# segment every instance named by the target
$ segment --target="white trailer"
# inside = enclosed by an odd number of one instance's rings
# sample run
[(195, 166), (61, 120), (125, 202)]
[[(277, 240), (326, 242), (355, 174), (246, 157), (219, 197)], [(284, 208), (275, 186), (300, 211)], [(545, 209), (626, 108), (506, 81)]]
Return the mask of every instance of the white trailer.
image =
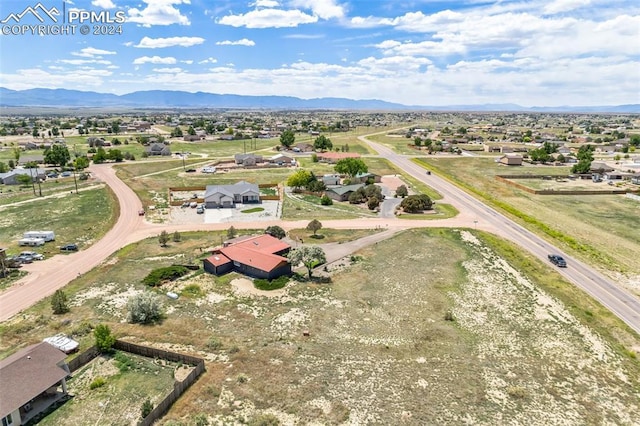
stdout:
[(52, 231), (29, 231), (24, 233), (23, 238), (40, 238), (45, 240), (45, 242), (55, 241), (55, 233)]
[(42, 238), (23, 238), (18, 241), (19, 246), (28, 246), (32, 247), (41, 246), (45, 244), (45, 240)]

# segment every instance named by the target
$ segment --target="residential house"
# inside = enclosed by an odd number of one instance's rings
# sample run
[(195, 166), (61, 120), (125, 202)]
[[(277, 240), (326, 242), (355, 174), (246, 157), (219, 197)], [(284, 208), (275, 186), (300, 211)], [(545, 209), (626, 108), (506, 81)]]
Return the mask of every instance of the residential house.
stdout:
[(254, 166), (258, 163), (265, 162), (262, 156), (251, 153), (247, 154), (235, 154), (234, 157), (236, 164), (246, 166)]
[(230, 185), (207, 185), (204, 197), (205, 208), (227, 208), (235, 207), (235, 203), (260, 203), (260, 193), (258, 185), (243, 181)]
[(286, 155), (282, 154), (277, 154), (268, 159), (271, 164), (283, 165), (288, 166), (295, 164), (295, 159)]
[(325, 186), (333, 186), (340, 185), (341, 178), (340, 175), (336, 174), (329, 174), (327, 175), (323, 175), (321, 179)]
[(359, 173), (355, 175), (351, 181), (355, 183), (356, 182), (362, 183), (367, 184), (365, 183), (372, 182), (377, 183), (381, 182), (381, 176), (376, 174), (367, 172), (368, 173)]
[(184, 135), (183, 138), (184, 141), (189, 141), (193, 142), (194, 141), (198, 141), (205, 140), (206, 136), (205, 135), (201, 135), (195, 134), (197, 135)]
[(601, 173), (614, 171), (614, 168), (607, 165), (606, 163), (602, 162), (593, 161), (591, 164), (590, 169), (591, 172), (597, 172)]
[(0, 183), (7, 185), (15, 185), (19, 184), (18, 176), (23, 175), (29, 175), (35, 183), (38, 180), (42, 180), (46, 179), (46, 170), (39, 168), (30, 168), (26, 169), (22, 168), (17, 168), (5, 173), (0, 173)]
[(631, 183), (638, 185), (640, 185), (640, 174), (637, 174), (631, 177)]
[(498, 158), (496, 161), (502, 164), (510, 166), (521, 166), (523, 162), (523, 158), (521, 155), (517, 154), (505, 154)]
[(153, 143), (146, 147), (146, 151), (147, 155), (152, 156), (167, 156), (171, 155), (171, 151), (169, 146), (162, 143)]
[(352, 193), (356, 191), (365, 185), (361, 183), (355, 184), (328, 188), (324, 193), (330, 198), (337, 201), (348, 201), (349, 197)]
[(67, 397), (66, 379), (70, 372), (65, 360), (66, 354), (48, 343), (43, 342), (27, 347), (0, 361), (0, 380), (2, 384), (0, 388), (0, 418), (3, 425), (21, 425), (25, 424), (55, 403)]
[(303, 143), (298, 143), (293, 146), (292, 149), (295, 152), (312, 152), (314, 148), (312, 144), (301, 142)]
[(221, 275), (233, 271), (257, 278), (272, 279), (291, 274), (291, 264), (285, 256), (290, 250), (290, 245), (268, 234), (248, 237), (241, 237), (225, 242), (223, 247), (214, 250), (211, 256), (203, 260), (203, 267), (205, 271), (215, 275)]

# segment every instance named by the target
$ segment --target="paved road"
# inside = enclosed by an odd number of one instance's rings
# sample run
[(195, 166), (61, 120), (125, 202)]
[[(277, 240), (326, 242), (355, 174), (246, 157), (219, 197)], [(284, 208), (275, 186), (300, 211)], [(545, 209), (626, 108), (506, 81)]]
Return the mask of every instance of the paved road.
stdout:
[(640, 300), (629, 292), (615, 284), (603, 275), (591, 267), (564, 253), (554, 246), (495, 210), (474, 198), (463, 190), (434, 174), (427, 175), (425, 169), (415, 164), (407, 157), (396, 153), (387, 147), (369, 140), (362, 136), (358, 138), (367, 143), (377, 151), (379, 155), (386, 158), (405, 172), (434, 188), (445, 198), (441, 201), (454, 205), (462, 213), (464, 218), (472, 218), (471, 227), (486, 229), (514, 242), (538, 258), (546, 262), (548, 253), (559, 253), (567, 260), (568, 268), (557, 268), (560, 274), (604, 305), (633, 329), (640, 335)]

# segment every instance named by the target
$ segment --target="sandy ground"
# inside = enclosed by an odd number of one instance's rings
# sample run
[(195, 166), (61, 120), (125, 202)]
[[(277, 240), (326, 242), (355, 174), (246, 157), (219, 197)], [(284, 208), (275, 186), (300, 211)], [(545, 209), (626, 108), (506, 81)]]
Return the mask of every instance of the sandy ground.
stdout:
[[(264, 201), (260, 204), (243, 205), (239, 204), (236, 208), (206, 209), (204, 214), (197, 214), (196, 209), (191, 208), (171, 207), (169, 223), (174, 225), (183, 224), (209, 224), (234, 222), (257, 222), (272, 221), (278, 219), (281, 210), (279, 201)], [(242, 213), (242, 210), (253, 209), (251, 208), (258, 207), (265, 209), (263, 211), (252, 213)]]
[(237, 278), (232, 280), (230, 284), (231, 284), (234, 294), (238, 296), (250, 296), (279, 297), (285, 295), (285, 289), (280, 289), (268, 291), (261, 290), (256, 288), (251, 280), (246, 278)]

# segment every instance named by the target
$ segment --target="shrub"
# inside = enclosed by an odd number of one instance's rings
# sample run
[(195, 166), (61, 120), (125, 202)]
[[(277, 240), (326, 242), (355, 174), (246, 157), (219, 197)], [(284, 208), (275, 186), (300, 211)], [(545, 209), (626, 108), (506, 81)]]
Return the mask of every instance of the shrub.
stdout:
[(194, 418), (194, 425), (197, 426), (208, 426), (209, 424), (208, 418), (206, 414), (204, 413), (198, 413)]
[(175, 231), (173, 235), (173, 241), (176, 242), (180, 242), (181, 240), (181, 234), (177, 231)]
[(146, 399), (142, 405), (141, 410), (141, 416), (143, 419), (147, 417), (153, 410), (153, 405), (149, 399)]
[(150, 292), (144, 292), (130, 298), (127, 303), (128, 312), (127, 319), (129, 323), (149, 324), (159, 321), (162, 317), (162, 307), (160, 301), (157, 296)]
[(90, 384), (90, 386), (89, 386), (91, 390), (102, 387), (103, 386), (106, 384), (106, 380), (102, 377), (96, 377)]
[(176, 279), (185, 275), (189, 272), (189, 269), (183, 266), (174, 265), (174, 266), (165, 267), (156, 269), (150, 272), (142, 281), (142, 283), (153, 287), (160, 285), (164, 281), (171, 281)]
[(326, 194), (322, 194), (324, 195), (320, 198), (320, 201), (321, 205), (331, 205), (333, 204), (333, 200), (328, 196)]
[(133, 360), (123, 352), (116, 352), (114, 357), (116, 366), (122, 374), (123, 373), (131, 370), (136, 366)]
[(254, 286), (259, 289), (268, 291), (282, 288), (286, 285), (289, 280), (289, 276), (282, 276), (272, 280), (260, 279), (254, 279)]
[(279, 226), (275, 225), (273, 225), (266, 228), (265, 233), (274, 237), (280, 239), (284, 238), (286, 235), (286, 231), (285, 233), (284, 229)]
[(116, 340), (115, 336), (112, 335), (109, 327), (103, 324), (99, 324), (94, 330), (95, 344), (99, 352), (104, 353), (108, 353), (112, 351), (112, 348)]
[(202, 297), (204, 293), (203, 292), (201, 288), (198, 284), (190, 284), (183, 289), (181, 293), (184, 296), (195, 298)]
[(51, 302), (54, 315), (55, 314), (63, 314), (69, 312), (69, 309), (66, 294), (60, 289), (55, 291)]
[(222, 348), (222, 342), (215, 336), (211, 336), (208, 341), (206, 345), (207, 348), (211, 350), (218, 350)]
[(269, 413), (265, 413), (252, 418), (247, 424), (250, 426), (276, 426), (280, 425), (279, 419), (274, 415)]

